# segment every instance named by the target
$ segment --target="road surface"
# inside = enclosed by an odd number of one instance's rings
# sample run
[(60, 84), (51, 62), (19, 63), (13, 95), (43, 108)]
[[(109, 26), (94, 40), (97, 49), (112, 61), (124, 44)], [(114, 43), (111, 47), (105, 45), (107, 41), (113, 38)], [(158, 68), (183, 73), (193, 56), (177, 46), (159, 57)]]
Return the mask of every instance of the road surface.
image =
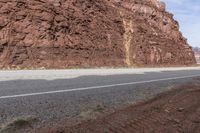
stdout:
[(100, 105), (104, 107), (113, 107), (137, 102), (154, 96), (159, 93), (169, 90), (172, 86), (191, 81), (195, 77), (200, 76), (200, 67), (188, 67), (186, 68), (154, 68), (132, 69), (93, 69), (71, 70), (38, 70), (4, 71), (0, 71), (0, 123), (5, 123), (13, 119), (25, 116), (34, 116), (40, 119), (40, 122), (46, 123), (79, 116), (83, 112)]

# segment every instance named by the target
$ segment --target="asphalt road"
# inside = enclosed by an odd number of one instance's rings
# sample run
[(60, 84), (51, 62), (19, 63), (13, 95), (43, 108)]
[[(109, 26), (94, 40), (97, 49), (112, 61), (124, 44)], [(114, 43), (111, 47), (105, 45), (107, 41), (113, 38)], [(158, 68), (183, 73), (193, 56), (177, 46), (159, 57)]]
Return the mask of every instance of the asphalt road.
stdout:
[(100, 105), (107, 108), (134, 103), (154, 96), (162, 92), (169, 90), (172, 86), (191, 81), (195, 77), (200, 76), (200, 67), (192, 67), (190, 68), (159, 68), (151, 69), (147, 68), (143, 69), (105, 69), (71, 70), (52, 70), (12, 71), (0, 71), (0, 125), (13, 119), (25, 116), (34, 116), (44, 123), (60, 121), (62, 119), (66, 119), (79, 116), (81, 113), (94, 108)]

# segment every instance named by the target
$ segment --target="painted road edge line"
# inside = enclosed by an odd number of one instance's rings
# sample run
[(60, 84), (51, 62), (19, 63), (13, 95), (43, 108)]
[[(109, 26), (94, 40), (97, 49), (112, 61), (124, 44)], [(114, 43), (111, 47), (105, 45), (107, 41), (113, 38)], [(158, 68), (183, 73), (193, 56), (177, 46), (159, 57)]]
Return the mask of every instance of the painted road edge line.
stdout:
[(87, 87), (81, 88), (68, 89), (62, 90), (53, 91), (43, 92), (32, 93), (24, 94), (14, 95), (4, 96), (0, 96), (0, 99), (18, 98), (21, 97), (36, 96), (41, 95), (53, 94), (58, 93), (68, 92), (79, 91), (90, 90), (94, 89), (107, 88), (119, 86), (133, 85), (138, 84), (149, 83), (163, 81), (174, 80), (178, 79), (182, 79), (196, 77), (200, 76), (200, 75), (191, 75), (189, 76), (176, 77), (170, 78), (156, 79), (152, 80), (140, 81), (135, 82), (131, 82), (125, 83), (115, 84), (100, 86)]

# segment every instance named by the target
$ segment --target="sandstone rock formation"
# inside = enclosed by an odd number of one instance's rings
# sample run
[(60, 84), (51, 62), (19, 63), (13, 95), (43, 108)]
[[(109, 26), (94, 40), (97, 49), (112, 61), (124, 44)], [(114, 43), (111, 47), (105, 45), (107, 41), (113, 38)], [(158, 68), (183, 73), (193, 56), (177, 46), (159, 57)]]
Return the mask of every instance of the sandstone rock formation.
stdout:
[(188, 45), (187, 41), (179, 31), (179, 26), (178, 22), (174, 20), (172, 14), (166, 12), (164, 3), (157, 0), (0, 0), (0, 67), (13, 67), (28, 68), (35, 67), (58, 68), (81, 67), (90, 67), (113, 66), (117, 67), (126, 66), (139, 66), (172, 65), (189, 65), (195, 63), (194, 53), (192, 52), (192, 48)]
[(198, 47), (194, 47), (193, 49), (197, 63), (200, 64), (200, 48)]
[(194, 54), (198, 56), (200, 56), (200, 48), (198, 47), (193, 47)]

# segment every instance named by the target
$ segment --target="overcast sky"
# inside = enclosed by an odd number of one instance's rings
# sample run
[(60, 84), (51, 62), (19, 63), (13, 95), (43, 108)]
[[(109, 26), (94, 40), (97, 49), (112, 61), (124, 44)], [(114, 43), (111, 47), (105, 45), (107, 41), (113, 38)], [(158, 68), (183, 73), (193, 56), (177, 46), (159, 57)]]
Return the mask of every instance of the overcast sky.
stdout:
[(164, 0), (167, 6), (167, 10), (174, 14), (174, 18), (179, 21), (180, 27), (183, 34), (188, 40), (189, 44), (193, 46), (197, 46), (200, 47), (200, 0)]

